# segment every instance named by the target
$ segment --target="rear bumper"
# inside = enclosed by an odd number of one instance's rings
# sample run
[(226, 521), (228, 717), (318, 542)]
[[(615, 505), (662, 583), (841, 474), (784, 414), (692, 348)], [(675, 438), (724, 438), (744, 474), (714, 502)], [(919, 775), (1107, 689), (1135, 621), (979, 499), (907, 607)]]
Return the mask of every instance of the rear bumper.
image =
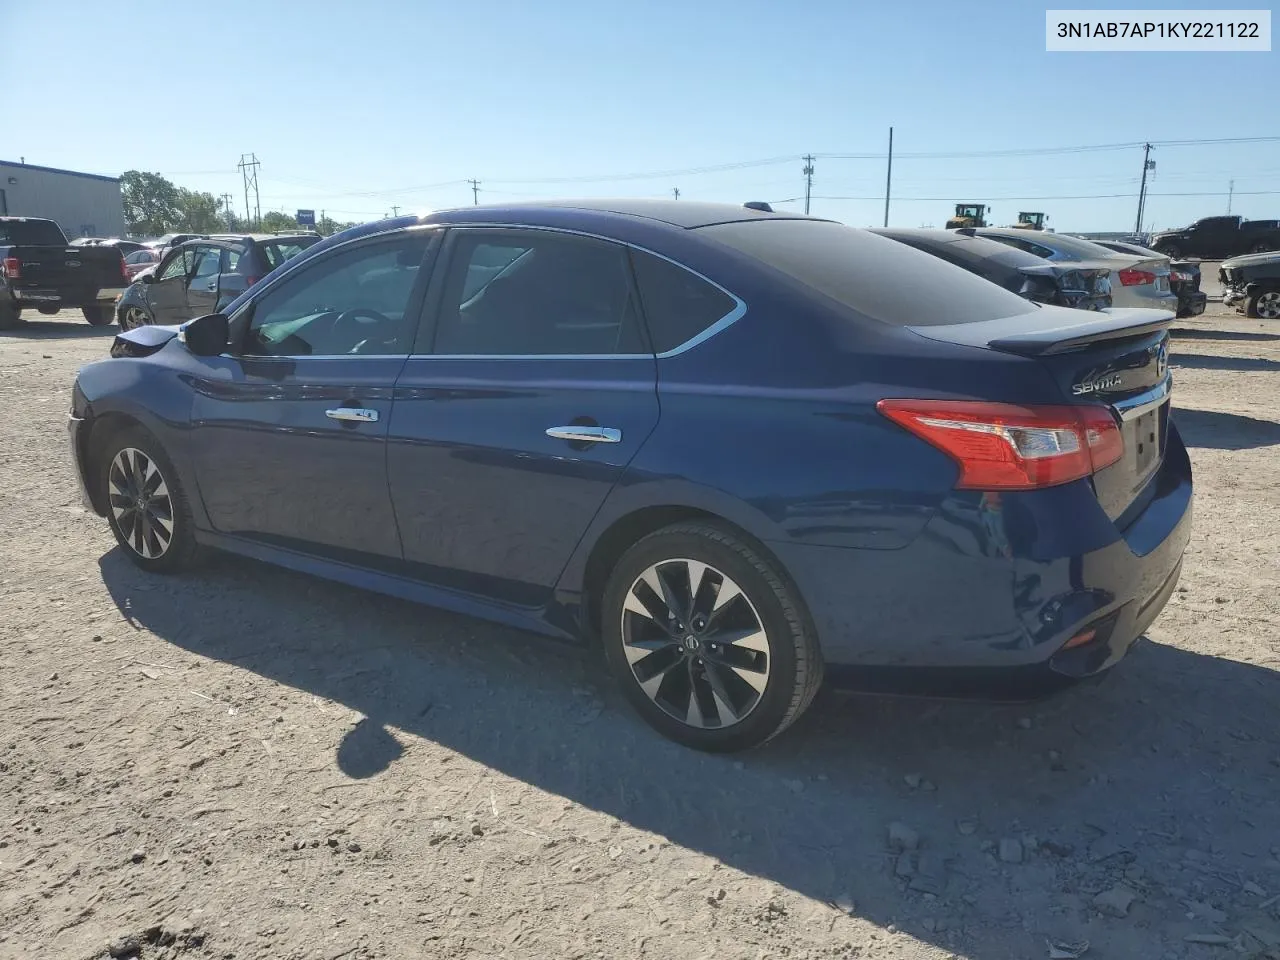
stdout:
[(98, 511), (89, 494), (86, 480), (84, 450), (84, 443), (87, 421), (74, 411), (68, 414), (67, 422), (68, 436), (68, 449), (82, 506), (87, 510), (97, 513)]
[[(1149, 502), (1122, 532), (1104, 514), (1087, 480), (1029, 494), (955, 496), (907, 548), (882, 551), (770, 544), (795, 579), (814, 619), (832, 685), (856, 690), (1019, 700), (1035, 698), (1107, 670), (1121, 660), (1152, 623), (1175, 590), (1192, 521), (1192, 477), (1185, 446), (1172, 428), (1163, 465), (1153, 479)], [(1097, 632), (1091, 641), (1069, 649), (1063, 645), (1090, 628)]]
[(1113, 284), (1112, 293), (1113, 306), (1131, 308), (1136, 307), (1177, 311), (1178, 297), (1172, 291), (1164, 292), (1156, 292), (1154, 288), (1149, 286), (1144, 288), (1125, 287), (1118, 283)]

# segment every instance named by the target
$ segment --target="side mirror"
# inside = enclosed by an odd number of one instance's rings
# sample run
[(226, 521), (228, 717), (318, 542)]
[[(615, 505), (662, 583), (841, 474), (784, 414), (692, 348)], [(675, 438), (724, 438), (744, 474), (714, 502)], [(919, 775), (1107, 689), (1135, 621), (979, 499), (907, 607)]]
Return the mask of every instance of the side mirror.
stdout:
[(229, 334), (229, 322), (227, 317), (219, 312), (200, 316), (181, 325), (178, 337), (195, 356), (216, 356), (227, 350)]
[(142, 282), (146, 284), (150, 284), (155, 282), (155, 275), (154, 270), (152, 272), (145, 274), (139, 278)]

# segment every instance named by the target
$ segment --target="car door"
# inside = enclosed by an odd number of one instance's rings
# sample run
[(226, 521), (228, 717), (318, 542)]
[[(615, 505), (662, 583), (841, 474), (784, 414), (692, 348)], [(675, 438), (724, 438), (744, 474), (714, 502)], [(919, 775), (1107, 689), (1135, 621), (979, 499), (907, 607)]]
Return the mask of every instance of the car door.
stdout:
[(187, 319), (215, 312), (219, 301), (219, 279), (224, 270), (226, 251), (222, 247), (212, 244), (200, 243), (194, 245), (194, 261), (187, 289)]
[(427, 301), (436, 305), (397, 383), (389, 436), (388, 475), (410, 576), (528, 608), (545, 604), (561, 571), (601, 504), (657, 423), (656, 363), (642, 328), (626, 248), (608, 242), (535, 229), (452, 228)]
[(156, 268), (153, 281), (148, 285), (147, 300), (156, 324), (176, 324), (188, 320), (187, 285), (194, 263), (195, 251), (190, 247), (184, 246), (171, 251)]
[(387, 484), (386, 443), (393, 388), (416, 332), (426, 271), (423, 266), (433, 232), (417, 230), (352, 241), (270, 283), (231, 318), (231, 352), (207, 362), (207, 373), (196, 382), (191, 418), (198, 489), (215, 532), (261, 541), (315, 555), (370, 566), (396, 565), (400, 560), (400, 545)]

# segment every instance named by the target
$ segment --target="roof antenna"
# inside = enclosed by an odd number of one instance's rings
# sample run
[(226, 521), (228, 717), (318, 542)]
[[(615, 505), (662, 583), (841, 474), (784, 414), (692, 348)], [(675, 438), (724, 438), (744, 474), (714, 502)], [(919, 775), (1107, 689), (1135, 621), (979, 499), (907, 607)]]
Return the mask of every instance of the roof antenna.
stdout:
[(761, 201), (750, 201), (743, 204), (743, 208), (769, 213), (774, 212), (769, 203)]

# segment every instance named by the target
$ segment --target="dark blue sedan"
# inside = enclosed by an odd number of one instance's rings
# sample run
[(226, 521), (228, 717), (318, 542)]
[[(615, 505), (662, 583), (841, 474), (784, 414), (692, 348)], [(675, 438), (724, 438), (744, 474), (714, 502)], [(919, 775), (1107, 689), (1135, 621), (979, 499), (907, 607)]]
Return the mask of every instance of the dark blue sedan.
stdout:
[(1087, 313), (1031, 303), (951, 264), (871, 232), (755, 206), (628, 201), (464, 209), (368, 224), (323, 241), (272, 273), (225, 309), (177, 327), (147, 326), (118, 335), (109, 358), (83, 368), (75, 386), (70, 437), (89, 506), (108, 520), (124, 552), (146, 571), (177, 572), (211, 547), (551, 635), (598, 640), (617, 679), (643, 718), (674, 740), (709, 751), (745, 748), (774, 736), (804, 713), (824, 678), (846, 688), (1027, 699), (1112, 667), (1157, 616), (1175, 587), (1191, 524), (1190, 460), (1169, 413), (1168, 328), (1173, 314), (1142, 309)]

